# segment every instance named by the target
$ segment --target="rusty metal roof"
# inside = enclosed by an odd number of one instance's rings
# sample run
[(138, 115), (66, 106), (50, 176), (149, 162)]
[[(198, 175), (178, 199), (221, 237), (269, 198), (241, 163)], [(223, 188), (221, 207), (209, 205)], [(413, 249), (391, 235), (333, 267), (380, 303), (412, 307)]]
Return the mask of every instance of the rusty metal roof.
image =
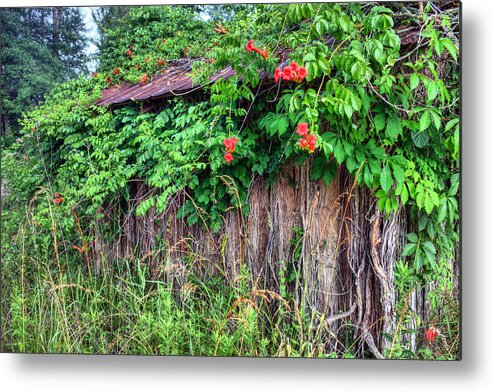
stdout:
[[(185, 94), (202, 89), (204, 87), (198, 84), (194, 84), (190, 75), (194, 60), (190, 59), (179, 59), (170, 66), (165, 74), (160, 74), (151, 78), (150, 82), (146, 83), (134, 84), (126, 83), (121, 85), (113, 86), (103, 91), (102, 97), (95, 103), (98, 105), (120, 105), (132, 100), (139, 101), (143, 101)], [(419, 30), (407, 29), (402, 31), (397, 32), (401, 40), (402, 46), (416, 43), (419, 36)], [(280, 59), (279, 67), (283, 67), (289, 63), (289, 54), (294, 50), (285, 48), (278, 48), (275, 53)], [(214, 74), (209, 80), (213, 82), (222, 78), (226, 79), (237, 73), (229, 66)], [(325, 43), (334, 45), (335, 39), (332, 37), (328, 37)], [(263, 79), (270, 76), (267, 72), (261, 72), (259, 76)]]
[[(202, 88), (200, 84), (194, 84), (190, 75), (192, 68), (192, 61), (180, 62), (169, 67), (166, 73), (157, 75), (151, 78), (150, 82), (146, 83), (134, 84), (126, 83), (121, 85), (113, 86), (103, 91), (102, 97), (95, 103), (100, 106), (109, 104), (114, 105), (122, 104), (132, 100), (141, 101), (177, 95), (183, 95)], [(229, 66), (216, 73), (210, 78), (211, 82), (215, 81), (222, 78), (229, 78), (237, 73)]]

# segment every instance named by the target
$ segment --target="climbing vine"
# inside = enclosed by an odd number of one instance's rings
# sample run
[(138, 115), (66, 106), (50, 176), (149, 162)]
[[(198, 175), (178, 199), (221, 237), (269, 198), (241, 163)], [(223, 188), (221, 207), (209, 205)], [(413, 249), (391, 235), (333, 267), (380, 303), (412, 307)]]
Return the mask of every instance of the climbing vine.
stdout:
[[(187, 224), (204, 223), (219, 231), (224, 213), (233, 206), (248, 215), (248, 190), (253, 176), (265, 176), (268, 181), (274, 179), (285, 165), (310, 162), (312, 179), (331, 183), (339, 167), (344, 166), (358, 184), (372, 190), (381, 213), (389, 215), (408, 207), (419, 225), (409, 235), (402, 257), (410, 261), (416, 274), (432, 275), (444, 259), (453, 258), (458, 238), (459, 208), (459, 93), (457, 29), (447, 12), (439, 13), (428, 3), (417, 18), (408, 15), (396, 5), (387, 7), (369, 4), (329, 4), (260, 5), (239, 13), (236, 18), (222, 25), (202, 21), (186, 8), (169, 7), (166, 21), (155, 8), (138, 10), (127, 15), (128, 29), (119, 28), (108, 33), (116, 44), (102, 52), (100, 69), (89, 78), (81, 78), (59, 86), (44, 102), (22, 120), (23, 136), (14, 146), (20, 160), (6, 162), (7, 169), (18, 170), (19, 164), (27, 174), (13, 184), (26, 199), (48, 180), (59, 209), (82, 204), (92, 213), (111, 199), (129, 199), (129, 182), (140, 178), (153, 190), (141, 200), (136, 214), (144, 215), (151, 208), (164, 212), (172, 195), (185, 191), (188, 197), (178, 215), (187, 218)], [(116, 108), (95, 106), (95, 102), (105, 88), (127, 82), (144, 84), (159, 74), (165, 74), (172, 61), (182, 57), (194, 58), (193, 77), (207, 92), (207, 98), (179, 97), (168, 99), (162, 111), (144, 113), (138, 103)], [(409, 51), (404, 51), (395, 23), (398, 18), (401, 28), (415, 29), (417, 41)], [(209, 76), (229, 65), (236, 75), (210, 83)], [(224, 176), (233, 179), (237, 193), (233, 193)]]

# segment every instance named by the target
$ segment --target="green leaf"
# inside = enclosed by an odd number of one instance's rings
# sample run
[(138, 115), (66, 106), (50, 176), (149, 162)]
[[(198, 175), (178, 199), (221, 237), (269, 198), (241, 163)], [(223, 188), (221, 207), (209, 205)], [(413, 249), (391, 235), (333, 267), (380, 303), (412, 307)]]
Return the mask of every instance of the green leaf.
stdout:
[(428, 102), (430, 102), (434, 100), (438, 94), (439, 92), (439, 88), (438, 83), (434, 81), (430, 81), (426, 87), (428, 99)]
[(405, 245), (402, 254), (402, 256), (409, 256), (414, 255), (416, 251), (417, 245), (416, 243), (409, 243)]
[(385, 113), (380, 113), (374, 117), (375, 130), (378, 132), (384, 129), (385, 125)]
[(337, 170), (337, 166), (333, 164), (329, 164), (324, 173), (323, 178), (328, 187), (332, 184), (331, 183), (335, 177)]
[(448, 121), (445, 127), (445, 131), (450, 131), (455, 125), (459, 123), (459, 118), (455, 118), (449, 121)]
[(373, 175), (371, 172), (370, 167), (367, 163), (364, 168), (364, 173), (363, 178), (366, 185), (370, 188), (372, 187), (373, 181)]
[(334, 155), (338, 163), (341, 164), (343, 163), (346, 157), (346, 155), (343, 144), (340, 138), (338, 138), (337, 141), (334, 146)]
[(436, 250), (433, 244), (429, 241), (425, 241), (422, 245), (424, 252), (428, 261), (434, 270), (436, 267)]
[(396, 180), (398, 184), (400, 184), (404, 183), (405, 177), (405, 172), (403, 168), (399, 165), (394, 163), (392, 165), (394, 177)]
[(439, 130), (441, 125), (441, 120), (442, 120), (439, 114), (434, 111), (431, 112), (432, 115), (434, 124), (436, 129)]
[(351, 24), (351, 22), (348, 16), (346, 15), (342, 15), (339, 19), (339, 23), (344, 32), (345, 32), (349, 31)]
[(409, 198), (409, 193), (405, 184), (403, 184), (403, 187), (400, 195), (402, 204), (405, 205), (407, 202)]
[(424, 198), (424, 207), (427, 214), (431, 214), (432, 210), (433, 210), (434, 206), (433, 198), (431, 197), (430, 193), (426, 192)]
[(441, 41), (443, 45), (454, 59), (456, 62), (457, 60), (458, 50), (454, 43), (449, 39), (447, 38), (443, 38), (439, 41)]
[(406, 237), (407, 237), (409, 241), (416, 244), (417, 242), (418, 244), (419, 238), (416, 233), (410, 232), (412, 233), (408, 233)]
[(429, 111), (425, 111), (421, 117), (420, 122), (420, 132), (422, 132), (429, 128), (431, 122), (430, 113)]
[(393, 115), (387, 119), (387, 124), (385, 132), (386, 137), (392, 142), (396, 140), (399, 135), (402, 135), (402, 127), (400, 119), (397, 116)]
[(418, 271), (420, 271), (424, 264), (424, 257), (422, 249), (419, 247), (418, 246), (415, 256), (415, 269)]
[(459, 187), (460, 177), (458, 173), (456, 173), (452, 175), (450, 179), (450, 186), (449, 193), (448, 191), (449, 196), (454, 196), (457, 194)]
[(447, 211), (447, 205), (446, 200), (445, 198), (443, 202), (440, 206), (440, 207), (438, 211), (437, 222), (439, 223), (443, 221), (446, 217)]
[(410, 77), (410, 86), (411, 90), (412, 90), (416, 89), (419, 84), (419, 77), (417, 73), (412, 73)]
[(327, 161), (323, 156), (318, 155), (313, 161), (312, 166), (311, 179), (313, 180), (317, 180), (319, 179), (323, 176), (326, 169), (326, 165)]
[(412, 132), (411, 134), (411, 138), (413, 142), (416, 147), (421, 148), (426, 147), (429, 143), (430, 138), (428, 133), (426, 132)]
[(385, 192), (389, 191), (393, 183), (391, 172), (390, 168), (388, 164), (386, 164), (381, 173), (380, 178), (380, 183), (382, 188)]

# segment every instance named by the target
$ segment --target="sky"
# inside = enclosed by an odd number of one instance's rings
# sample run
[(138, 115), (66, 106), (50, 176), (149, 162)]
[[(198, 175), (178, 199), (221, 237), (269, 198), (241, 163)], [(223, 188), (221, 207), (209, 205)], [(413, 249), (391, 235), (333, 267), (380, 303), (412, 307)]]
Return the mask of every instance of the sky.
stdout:
[(86, 47), (85, 51), (89, 58), (88, 67), (90, 72), (94, 72), (97, 67), (97, 63), (95, 59), (95, 55), (97, 51), (97, 48), (94, 42), (97, 40), (98, 36), (97, 28), (90, 11), (96, 7), (80, 7), (82, 14), (84, 18), (84, 22), (86, 26), (86, 33), (89, 39)]

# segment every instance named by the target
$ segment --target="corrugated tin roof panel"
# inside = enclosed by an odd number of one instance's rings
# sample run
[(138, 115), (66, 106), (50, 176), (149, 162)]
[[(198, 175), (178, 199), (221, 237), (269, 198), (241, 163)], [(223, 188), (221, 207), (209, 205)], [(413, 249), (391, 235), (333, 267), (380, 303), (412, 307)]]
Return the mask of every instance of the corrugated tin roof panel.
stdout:
[[(102, 97), (96, 103), (97, 105), (120, 104), (132, 100), (141, 101), (163, 97), (167, 96), (180, 95), (197, 90), (203, 87), (193, 83), (192, 79), (189, 75), (191, 71), (191, 62), (184, 66), (182, 65), (168, 67), (167, 73), (154, 76), (149, 83), (133, 84), (127, 83), (117, 86), (113, 86), (103, 91)], [(211, 76), (211, 81), (215, 81), (221, 78), (226, 78), (235, 75), (235, 71), (229, 66)]]

